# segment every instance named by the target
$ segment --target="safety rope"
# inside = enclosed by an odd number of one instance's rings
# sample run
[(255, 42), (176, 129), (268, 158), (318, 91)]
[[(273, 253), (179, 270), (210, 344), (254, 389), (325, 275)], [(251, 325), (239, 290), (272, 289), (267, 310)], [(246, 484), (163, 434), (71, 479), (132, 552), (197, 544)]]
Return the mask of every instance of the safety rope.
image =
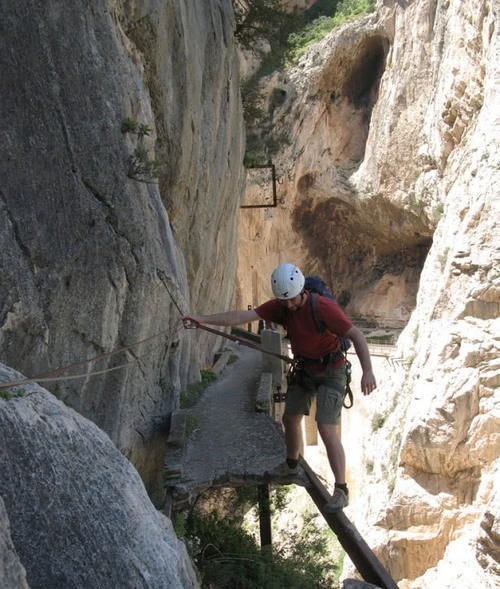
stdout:
[[(292, 366), (291, 371), (292, 371), (301, 365), (301, 359), (293, 359), (287, 356), (276, 353), (265, 349), (239, 337), (227, 333), (207, 326), (190, 317), (183, 317), (184, 327), (187, 329), (201, 329), (206, 331), (226, 338), (266, 354), (274, 356), (286, 362)], [(352, 390), (350, 386), (351, 378), (351, 363), (347, 358), (347, 354), (345, 352), (344, 354), (346, 379), (346, 385), (343, 405), (347, 409), (352, 408), (354, 400)]]
[(169, 333), (168, 331), (163, 331), (128, 345), (119, 348), (110, 352), (94, 356), (85, 360), (66, 365), (53, 370), (42, 373), (36, 376), (19, 380), (0, 383), (0, 390), (3, 389), (21, 386), (35, 382), (48, 382), (66, 380), (75, 380), (103, 374), (126, 367), (137, 362), (140, 357), (120, 365), (97, 371), (92, 371), (70, 376), (56, 376), (65, 371), (81, 367), (92, 362), (103, 360), (124, 352), (130, 351), (135, 347), (149, 341), (163, 336)]
[[(95, 356), (88, 359), (60, 367), (51, 371), (45, 372), (30, 378), (20, 379), (22, 380), (4, 382), (0, 383), (0, 390), (24, 385), (36, 382), (49, 382), (67, 380), (73, 380), (87, 378), (91, 376), (100, 375), (123, 368), (135, 363), (140, 357), (128, 362), (112, 367), (103, 370), (87, 372), (70, 376), (56, 376), (68, 370), (81, 367), (92, 362), (103, 360), (124, 352), (129, 351), (133, 348), (149, 341), (163, 336), (170, 333), (167, 331), (161, 332), (113, 351)], [(158, 271), (157, 273), (180, 316), (183, 317), (184, 314), (181, 309), (169, 286), (170, 277), (164, 271)], [(173, 331), (177, 331), (178, 327), (177, 328)]]
[(211, 333), (225, 338), (261, 352), (278, 358), (290, 364), (294, 365), (296, 361), (289, 357), (278, 353), (267, 350), (244, 339), (207, 326), (190, 317), (184, 317), (184, 327), (187, 329), (201, 329)]

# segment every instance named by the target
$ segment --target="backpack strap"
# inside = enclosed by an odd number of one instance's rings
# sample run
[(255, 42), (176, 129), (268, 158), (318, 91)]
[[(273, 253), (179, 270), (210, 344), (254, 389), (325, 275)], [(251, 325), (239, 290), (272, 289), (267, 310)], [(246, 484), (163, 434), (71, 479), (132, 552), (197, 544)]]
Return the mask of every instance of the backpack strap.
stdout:
[(317, 300), (318, 295), (316, 292), (312, 292), (308, 291), (311, 298), (311, 305), (313, 317), (317, 328), (320, 334), (324, 334), (327, 330), (326, 326), (321, 319), (319, 315)]
[[(350, 386), (351, 378), (351, 364), (347, 357), (347, 348), (342, 348), (342, 339), (337, 336), (339, 340), (339, 345), (341, 346), (340, 353), (344, 357), (346, 377), (346, 384), (344, 401), (343, 405), (347, 410), (353, 406), (353, 394)], [(327, 331), (327, 327), (320, 317), (318, 309), (317, 300), (318, 294), (314, 292), (309, 292), (311, 299), (311, 307), (314, 320), (317, 328), (321, 335)], [(347, 404), (345, 397), (346, 397), (350, 400)]]

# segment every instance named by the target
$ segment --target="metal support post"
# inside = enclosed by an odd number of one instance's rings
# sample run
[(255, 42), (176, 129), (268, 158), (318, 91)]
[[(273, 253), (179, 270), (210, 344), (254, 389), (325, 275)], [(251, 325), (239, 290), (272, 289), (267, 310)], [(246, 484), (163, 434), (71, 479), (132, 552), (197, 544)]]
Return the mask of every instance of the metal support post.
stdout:
[(269, 491), (269, 485), (264, 484), (258, 486), (259, 517), (261, 546), (272, 546), (271, 521), (270, 496)]

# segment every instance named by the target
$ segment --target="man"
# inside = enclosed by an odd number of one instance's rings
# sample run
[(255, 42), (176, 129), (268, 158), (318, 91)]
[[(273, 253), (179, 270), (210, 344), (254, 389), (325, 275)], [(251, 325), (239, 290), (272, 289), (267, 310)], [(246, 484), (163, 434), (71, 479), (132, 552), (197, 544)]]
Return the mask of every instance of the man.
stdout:
[(348, 505), (348, 492), (345, 475), (345, 454), (338, 432), (346, 385), (345, 360), (340, 350), (339, 337), (347, 337), (352, 341), (362, 368), (361, 389), (364, 395), (370, 394), (376, 387), (367, 343), (361, 331), (353, 325), (336, 302), (324, 296), (317, 296), (317, 313), (327, 328), (322, 334), (317, 328), (311, 304), (311, 294), (304, 289), (305, 279), (299, 268), (292, 264), (286, 263), (279, 266), (272, 272), (271, 285), (275, 298), (251, 310), (236, 310), (203, 316), (195, 315), (184, 319), (188, 324), (190, 319), (203, 323), (222, 326), (232, 326), (260, 320), (279, 324), (286, 328), (294, 358), (298, 361), (299, 368), (293, 373), (289, 383), (283, 420), (287, 453), (287, 461), (272, 472), (276, 475), (286, 477), (296, 475), (298, 471), (299, 454), (301, 446), (301, 422), (304, 415), (308, 415), (314, 394), (317, 400), (316, 420), (335, 479), (334, 494), (324, 510), (331, 512), (339, 511)]

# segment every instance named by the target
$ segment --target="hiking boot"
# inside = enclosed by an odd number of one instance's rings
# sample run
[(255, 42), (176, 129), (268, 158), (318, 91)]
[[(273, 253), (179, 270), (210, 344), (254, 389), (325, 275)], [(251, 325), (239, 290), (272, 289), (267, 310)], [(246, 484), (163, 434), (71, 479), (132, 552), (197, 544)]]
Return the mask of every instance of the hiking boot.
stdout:
[(273, 469), (267, 472), (269, 475), (277, 477), (288, 477), (292, 476), (292, 477), (297, 475), (299, 471), (299, 466), (292, 468), (288, 465), (286, 461), (281, 463)]
[(348, 495), (341, 489), (337, 487), (334, 491), (332, 497), (324, 507), (324, 511), (327, 513), (334, 513), (342, 510), (348, 506)]
[(302, 468), (299, 464), (294, 468), (289, 467), (286, 461), (277, 466), (273, 469), (265, 472), (265, 476), (280, 482), (286, 482), (293, 483), (298, 485), (307, 486), (307, 478)]

